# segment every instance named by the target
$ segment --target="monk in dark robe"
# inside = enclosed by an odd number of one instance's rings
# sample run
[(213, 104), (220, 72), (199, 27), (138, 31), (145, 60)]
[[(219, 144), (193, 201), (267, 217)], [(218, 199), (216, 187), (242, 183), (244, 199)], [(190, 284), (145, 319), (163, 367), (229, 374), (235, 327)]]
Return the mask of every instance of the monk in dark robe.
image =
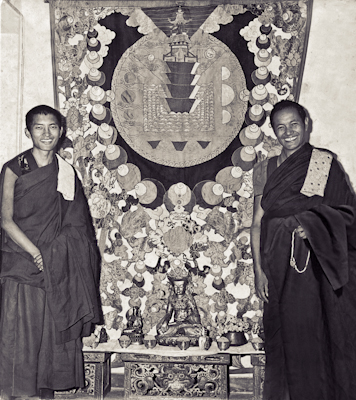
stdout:
[(332, 153), (326, 150), (315, 148), (308, 143), (307, 134), (309, 120), (304, 108), (298, 104), (290, 101), (283, 101), (276, 104), (271, 114), (271, 123), (278, 140), (283, 147), (280, 155), (263, 161), (254, 167), (254, 216), (251, 231), (251, 239), (254, 262), (256, 292), (264, 302), (264, 322), (266, 363), (264, 393), (264, 400), (356, 400), (356, 250), (355, 198), (347, 182), (345, 174)]
[(43, 398), (53, 398), (54, 390), (65, 390), (85, 386), (81, 336), (91, 335), (93, 324), (101, 322), (98, 291), (99, 265), (98, 255), (87, 205), (81, 185), (72, 166), (56, 154), (56, 148), (63, 131), (61, 114), (49, 106), (38, 106), (29, 111), (26, 117), (26, 135), (33, 141), (33, 148), (22, 153), (4, 165), (1, 176), (1, 196), (2, 256), (1, 274), (2, 296), (0, 327), (0, 383), (2, 399), (14, 397), (39, 395)]

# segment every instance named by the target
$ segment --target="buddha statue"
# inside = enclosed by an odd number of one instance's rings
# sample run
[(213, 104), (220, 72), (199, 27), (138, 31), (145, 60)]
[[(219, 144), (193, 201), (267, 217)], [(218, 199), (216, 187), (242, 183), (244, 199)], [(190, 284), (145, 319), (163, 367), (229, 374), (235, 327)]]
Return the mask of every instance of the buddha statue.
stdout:
[(127, 321), (127, 325), (125, 329), (123, 331), (123, 335), (126, 335), (130, 338), (132, 343), (143, 344), (143, 333), (142, 329), (143, 323), (142, 319), (141, 312), (138, 306), (134, 306), (133, 308), (129, 310), (126, 314)]
[(168, 299), (167, 312), (157, 325), (157, 334), (156, 338), (158, 343), (162, 345), (176, 345), (179, 338), (186, 337), (190, 339), (190, 345), (195, 346), (199, 345), (199, 337), (206, 336), (207, 332), (205, 327), (201, 323), (200, 316), (193, 295), (187, 289), (189, 282), (189, 273), (187, 269), (183, 267), (174, 267), (168, 271), (167, 276), (171, 286), (171, 293)]

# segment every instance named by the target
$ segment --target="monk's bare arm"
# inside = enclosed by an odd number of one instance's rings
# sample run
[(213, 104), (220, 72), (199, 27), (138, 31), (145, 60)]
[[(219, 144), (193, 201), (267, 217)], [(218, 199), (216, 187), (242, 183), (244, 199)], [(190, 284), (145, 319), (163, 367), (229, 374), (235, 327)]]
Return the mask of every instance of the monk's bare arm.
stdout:
[(261, 221), (264, 214), (261, 204), (262, 195), (254, 197), (254, 205), (253, 220), (250, 231), (251, 233), (251, 247), (254, 264), (255, 281), (255, 285), (257, 294), (263, 301), (268, 302), (268, 282), (265, 274), (262, 269), (261, 262), (260, 244), (261, 230)]
[(17, 179), (17, 175), (13, 173), (12, 169), (7, 168), (5, 172), (3, 191), (3, 195), (1, 207), (2, 223), (2, 227), (6, 232), (10, 238), (26, 252), (32, 256), (37, 267), (41, 270), (43, 269), (43, 263), (40, 251), (29, 239), (13, 220), (14, 204), (14, 193), (15, 183)]

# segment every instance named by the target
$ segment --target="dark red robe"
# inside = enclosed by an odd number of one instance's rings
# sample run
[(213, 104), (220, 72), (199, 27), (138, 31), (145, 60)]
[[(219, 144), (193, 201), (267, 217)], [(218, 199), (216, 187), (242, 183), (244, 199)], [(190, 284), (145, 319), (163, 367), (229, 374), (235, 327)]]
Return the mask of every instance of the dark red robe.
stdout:
[[(267, 170), (268, 179), (264, 188), (261, 205), (264, 211), (261, 227), (261, 251), (262, 267), (268, 279), (269, 302), (265, 304), (264, 317), (266, 361), (264, 400), (284, 400), (287, 391), (291, 400), (347, 400), (356, 399), (356, 250), (355, 199), (346, 181), (345, 175), (337, 161), (333, 158), (323, 198), (317, 195), (308, 197), (300, 193), (306, 176), (313, 147), (306, 143), (302, 148), (289, 157), (277, 168), (275, 157), (269, 160)], [(295, 235), (294, 254), (299, 270), (303, 270), (310, 249), (310, 260), (304, 273), (298, 273), (290, 264), (292, 231), (300, 225), (305, 229), (308, 239), (304, 240)]]
[(25, 252), (8, 237), (4, 233), (2, 240), (2, 263), (0, 276), (3, 288), (3, 296), (0, 326), (0, 385), (15, 396), (26, 395), (35, 395), (39, 387), (60, 390), (84, 386), (84, 368), (81, 350), (81, 337), (90, 335), (93, 325), (100, 322), (100, 307), (98, 287), (99, 281), (99, 262), (95, 239), (87, 204), (80, 182), (75, 175), (75, 195), (73, 201), (65, 200), (57, 190), (58, 165), (56, 159), (48, 166), (38, 168), (30, 150), (4, 164), (1, 180), (3, 182), (4, 172), (8, 166), (18, 177), (15, 184), (14, 201), (14, 221), (27, 236), (41, 251), (44, 262), (44, 272), (39, 271), (29, 254)]

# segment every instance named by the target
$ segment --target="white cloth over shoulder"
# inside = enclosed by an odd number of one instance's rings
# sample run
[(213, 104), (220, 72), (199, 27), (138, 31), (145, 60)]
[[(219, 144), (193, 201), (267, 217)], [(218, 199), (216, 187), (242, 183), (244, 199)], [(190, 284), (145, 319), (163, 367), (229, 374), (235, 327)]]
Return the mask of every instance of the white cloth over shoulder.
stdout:
[(72, 166), (57, 154), (56, 154), (58, 162), (58, 176), (57, 191), (62, 193), (64, 199), (70, 201), (74, 201), (75, 189), (75, 172)]

